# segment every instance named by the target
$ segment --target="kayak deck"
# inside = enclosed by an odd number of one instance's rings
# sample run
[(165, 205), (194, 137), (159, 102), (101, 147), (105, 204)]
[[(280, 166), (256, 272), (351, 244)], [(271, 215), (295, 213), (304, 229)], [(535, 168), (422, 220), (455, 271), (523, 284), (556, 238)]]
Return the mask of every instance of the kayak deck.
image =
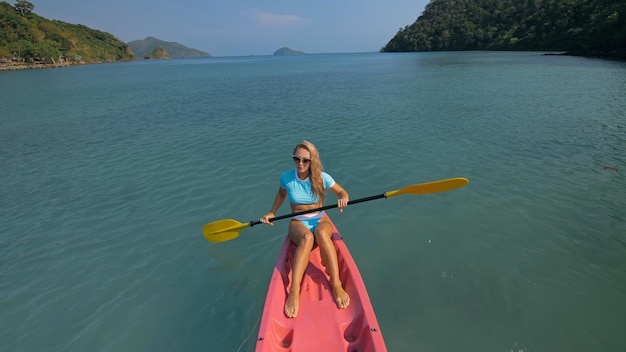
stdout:
[(283, 311), (291, 278), (291, 270), (295, 246), (287, 237), (279, 255), (271, 277), (265, 303), (255, 351), (316, 351), (344, 351), (355, 352), (386, 351), (386, 347), (371, 303), (361, 276), (351, 255), (335, 226), (333, 224), (333, 241), (337, 252), (340, 277), (344, 288), (350, 297), (350, 305), (344, 309), (337, 308), (327, 274), (322, 263), (319, 247), (315, 246), (310, 255), (310, 259), (302, 280), (298, 316), (292, 319), (287, 317)]

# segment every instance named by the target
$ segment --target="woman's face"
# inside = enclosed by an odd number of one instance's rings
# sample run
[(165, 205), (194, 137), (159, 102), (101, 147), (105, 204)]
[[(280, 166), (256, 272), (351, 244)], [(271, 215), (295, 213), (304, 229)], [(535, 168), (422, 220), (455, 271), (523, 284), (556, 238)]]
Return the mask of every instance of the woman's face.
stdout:
[(303, 174), (308, 173), (310, 166), (311, 160), (311, 156), (309, 151), (303, 148), (298, 148), (294, 154), (293, 157), (294, 162), (298, 173)]

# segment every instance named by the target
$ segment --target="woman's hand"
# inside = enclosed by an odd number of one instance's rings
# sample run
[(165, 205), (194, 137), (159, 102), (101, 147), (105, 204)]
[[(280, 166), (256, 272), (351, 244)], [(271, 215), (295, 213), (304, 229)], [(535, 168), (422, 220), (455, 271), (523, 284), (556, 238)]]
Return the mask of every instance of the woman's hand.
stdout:
[(274, 225), (273, 222), (270, 222), (270, 219), (275, 217), (275, 214), (271, 212), (267, 214), (260, 218), (260, 221), (263, 223), (268, 224), (272, 226)]
[(341, 212), (344, 210), (342, 209), (348, 206), (349, 199), (346, 197), (344, 198), (339, 198), (337, 204), (340, 211)]

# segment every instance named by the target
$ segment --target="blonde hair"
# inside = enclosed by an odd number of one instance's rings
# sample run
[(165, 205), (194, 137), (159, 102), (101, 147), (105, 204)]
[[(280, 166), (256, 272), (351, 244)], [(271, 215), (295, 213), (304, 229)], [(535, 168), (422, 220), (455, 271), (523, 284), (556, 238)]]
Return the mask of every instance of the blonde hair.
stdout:
[(297, 144), (294, 150), (294, 156), (298, 149), (304, 149), (309, 151), (311, 160), (309, 170), (309, 177), (311, 184), (311, 190), (314, 197), (318, 198), (319, 202), (324, 203), (325, 198), (324, 185), (322, 177), (323, 166), (322, 165), (320, 156), (318, 151), (314, 144), (310, 142), (305, 140)]

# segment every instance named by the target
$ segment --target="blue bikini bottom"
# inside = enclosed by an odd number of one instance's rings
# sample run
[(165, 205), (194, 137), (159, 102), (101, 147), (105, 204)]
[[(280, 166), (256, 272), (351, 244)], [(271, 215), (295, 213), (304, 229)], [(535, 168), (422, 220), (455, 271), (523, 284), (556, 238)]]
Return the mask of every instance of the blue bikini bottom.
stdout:
[(314, 233), (320, 219), (325, 215), (325, 214), (324, 210), (320, 212), (312, 215), (306, 214), (296, 216), (292, 219), (300, 221), (305, 227), (313, 233)]

